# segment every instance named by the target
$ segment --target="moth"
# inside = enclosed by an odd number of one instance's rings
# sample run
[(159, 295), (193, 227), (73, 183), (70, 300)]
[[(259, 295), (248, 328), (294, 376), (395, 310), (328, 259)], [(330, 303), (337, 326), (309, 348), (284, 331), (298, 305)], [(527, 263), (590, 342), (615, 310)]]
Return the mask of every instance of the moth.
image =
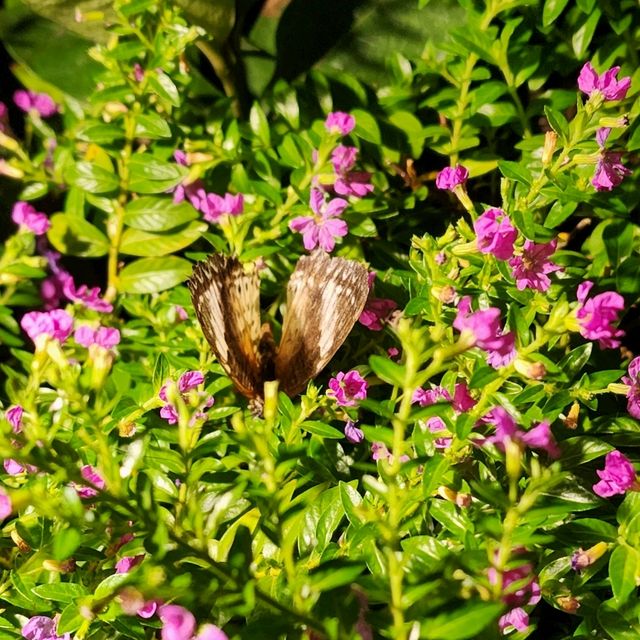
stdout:
[(369, 291), (367, 269), (358, 262), (338, 257), (331, 257), (320, 249), (299, 259), (288, 283), (286, 309), (283, 319), (280, 343), (276, 347), (270, 325), (260, 321), (259, 277), (254, 265), (248, 270), (237, 258), (215, 253), (196, 265), (188, 284), (194, 308), (203, 332), (217, 359), (240, 393), (258, 403), (263, 397), (264, 382), (278, 379), (280, 389), (291, 397), (304, 390), (309, 380), (318, 375), (343, 343), (363, 310)]

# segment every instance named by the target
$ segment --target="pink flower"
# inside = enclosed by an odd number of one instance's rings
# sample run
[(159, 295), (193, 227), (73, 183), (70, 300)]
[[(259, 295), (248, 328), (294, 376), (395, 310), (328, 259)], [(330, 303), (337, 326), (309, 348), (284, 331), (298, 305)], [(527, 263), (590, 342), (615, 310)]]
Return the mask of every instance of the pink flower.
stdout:
[(465, 382), (455, 384), (454, 396), (452, 400), (452, 406), (455, 412), (459, 414), (469, 412), (476, 404), (476, 402), (470, 394), (469, 389)]
[(158, 600), (151, 600), (143, 603), (136, 611), (138, 616), (144, 619), (148, 619), (152, 617), (156, 614), (159, 604)]
[(82, 499), (86, 499), (91, 498), (97, 495), (99, 490), (103, 490), (106, 485), (104, 480), (92, 465), (84, 465), (81, 469), (81, 475), (83, 479), (89, 482), (92, 486), (85, 486), (72, 483), (78, 495)]
[(34, 343), (35, 343), (40, 336), (45, 336), (57, 340), (62, 343), (69, 337), (73, 328), (73, 319), (66, 311), (59, 309), (44, 312), (33, 311), (25, 314), (21, 320), (21, 326)]
[(590, 340), (597, 340), (600, 348), (617, 348), (620, 344), (619, 338), (625, 335), (625, 331), (614, 328), (613, 323), (617, 322), (619, 313), (624, 309), (624, 298), (616, 292), (605, 292), (586, 299), (593, 286), (593, 282), (585, 281), (578, 286), (577, 298), (581, 305), (578, 309), (576, 315), (580, 328), (581, 335)]
[[(372, 459), (375, 461), (381, 460), (385, 460), (391, 464), (393, 461), (393, 455), (387, 448), (383, 443), (375, 442), (371, 444)], [(406, 462), (410, 460), (408, 455), (405, 454), (400, 457), (400, 462)]]
[(8, 117), (8, 109), (5, 103), (0, 101), (0, 132), (6, 133), (9, 132), (10, 127)]
[(469, 173), (467, 169), (463, 166), (458, 164), (454, 167), (446, 167), (439, 172), (436, 178), (436, 187), (439, 189), (453, 191), (456, 186), (463, 184), (467, 181)]
[(107, 327), (101, 327), (94, 329), (86, 325), (82, 325), (75, 330), (74, 337), (76, 342), (88, 348), (94, 345), (96, 345), (104, 349), (109, 349), (120, 343), (120, 333), (118, 329)]
[(226, 193), (224, 197), (217, 194), (211, 193), (206, 195), (206, 200), (201, 204), (200, 208), (203, 213), (203, 218), (209, 222), (218, 222), (222, 216), (226, 214), (233, 215), (239, 215), (243, 212), (244, 206), (244, 196), (241, 194), (234, 195), (230, 193)]
[[(204, 375), (198, 371), (187, 371), (181, 375), (178, 381), (178, 390), (186, 401), (186, 394), (200, 385), (204, 383)], [(177, 424), (179, 418), (177, 410), (168, 400), (166, 392), (168, 384), (164, 384), (159, 391), (159, 396), (166, 404), (160, 409), (160, 416), (166, 420), (170, 424)], [(191, 420), (202, 419), (206, 417), (204, 410), (212, 406), (214, 402), (213, 397), (203, 392), (199, 392), (196, 399), (197, 405), (196, 409)]]
[(200, 629), (198, 634), (194, 640), (228, 640), (228, 636), (218, 627), (214, 625), (210, 624), (204, 624)]
[(13, 433), (19, 433), (22, 431), (22, 427), (23, 407), (19, 405), (15, 405), (8, 408), (5, 413), (5, 418), (9, 423), (12, 427)]
[(518, 631), (527, 631), (529, 624), (529, 617), (525, 610), (520, 607), (518, 607), (509, 611), (508, 613), (501, 616), (498, 622), (498, 627), (502, 633), (508, 633), (511, 628), (514, 628)]
[(358, 320), (360, 324), (373, 331), (381, 331), (384, 325), (393, 311), (397, 309), (397, 303), (391, 299), (369, 298), (366, 303), (364, 308)]
[(598, 161), (596, 167), (594, 175), (591, 181), (597, 191), (611, 190), (619, 185), (625, 177), (631, 175), (632, 171), (623, 165), (621, 162), (622, 153), (606, 151), (602, 150)]
[(447, 402), (451, 402), (451, 397), (448, 391), (443, 386), (439, 386), (426, 390), (422, 388), (417, 388), (414, 392), (412, 399), (412, 403), (418, 403), (421, 407), (430, 406), (442, 400)]
[(347, 113), (338, 111), (339, 112), (331, 112), (327, 117), (325, 123), (326, 130), (330, 133), (344, 135), (349, 134), (355, 127), (356, 122), (354, 117)]
[(605, 458), (605, 469), (595, 471), (601, 480), (592, 486), (593, 490), (599, 497), (607, 498), (619, 494), (623, 494), (630, 489), (636, 489), (637, 483), (636, 473), (634, 468), (628, 458), (618, 451), (615, 450), (608, 453)]
[(571, 568), (579, 574), (584, 569), (593, 564), (607, 552), (608, 548), (608, 543), (600, 541), (585, 551), (581, 547), (573, 553), (571, 557)]
[(488, 361), (490, 365), (495, 367), (504, 366), (512, 361), (516, 354), (513, 332), (503, 333), (500, 323), (500, 309), (494, 308), (471, 312), (471, 298), (465, 295), (458, 304), (458, 313), (453, 323), (455, 329), (472, 334), (473, 338), (473, 344), (488, 352)]
[(160, 410), (160, 416), (167, 421), (170, 425), (177, 424), (179, 417), (177, 411), (173, 405), (166, 403)]
[(32, 616), (22, 628), (21, 632), (23, 637), (29, 640), (70, 640), (71, 636), (70, 633), (65, 633), (64, 636), (59, 636), (57, 632), (57, 620), (45, 616)]
[(322, 191), (314, 188), (311, 192), (310, 206), (315, 215), (297, 217), (290, 221), (289, 227), (292, 231), (303, 234), (303, 243), (306, 250), (310, 251), (319, 246), (325, 251), (330, 252), (335, 248), (335, 238), (345, 236), (348, 231), (347, 223), (343, 220), (338, 218), (347, 206), (347, 201), (341, 198), (335, 198), (326, 202)]
[(444, 421), (439, 416), (434, 416), (425, 420), (425, 425), (431, 433), (435, 434), (444, 433), (449, 435), (436, 437), (434, 441), (434, 446), (437, 448), (446, 448), (450, 446), (453, 439), (450, 436), (450, 433)]
[(158, 613), (163, 625), (161, 633), (162, 640), (192, 640), (195, 631), (196, 621), (192, 613), (183, 607), (176, 605), (164, 605), (159, 608)]
[(64, 281), (63, 286), (63, 294), (71, 301), (77, 302), (88, 308), (103, 313), (110, 313), (113, 309), (113, 305), (100, 297), (100, 287), (88, 288), (86, 284), (76, 288), (73, 278), (69, 275)]
[(139, 63), (135, 63), (133, 66), (133, 75), (136, 82), (140, 83), (144, 79), (145, 73), (144, 69), (143, 68)]
[(603, 94), (605, 100), (611, 101), (624, 99), (630, 87), (631, 81), (631, 77), (624, 77), (619, 80), (615, 79), (620, 69), (619, 65), (606, 71), (600, 76), (588, 61), (581, 69), (578, 79), (578, 85), (579, 89), (590, 97), (597, 93)]
[(13, 459), (9, 458), (5, 458), (3, 462), (3, 467), (6, 473), (10, 475), (16, 475), (20, 474), (24, 471), (25, 467), (17, 461)]
[[(502, 600), (507, 606), (516, 607), (535, 604), (540, 601), (541, 597), (540, 586), (532, 573), (533, 569), (532, 564), (526, 563), (511, 569), (502, 571)], [(499, 573), (495, 568), (489, 569), (488, 576), (490, 584), (497, 584)], [(515, 590), (511, 585), (516, 585)]]
[(127, 573), (137, 566), (144, 560), (145, 554), (141, 554), (134, 556), (126, 556), (122, 558), (117, 562), (116, 567), (116, 573)]
[(560, 456), (560, 450), (551, 432), (549, 422), (545, 421), (540, 423), (535, 427), (527, 431), (518, 428), (515, 421), (503, 407), (496, 407), (483, 419), (487, 422), (496, 426), (495, 435), (485, 439), (484, 444), (492, 443), (504, 453), (508, 440), (530, 448), (544, 450), (550, 458), (556, 458)]
[(547, 274), (560, 270), (562, 268), (548, 259), (556, 250), (557, 240), (544, 244), (538, 244), (526, 239), (521, 257), (515, 256), (509, 260), (509, 264), (512, 268), (512, 274), (516, 281), (516, 285), (519, 290), (529, 288), (544, 292), (548, 290), (551, 282)]
[(178, 388), (181, 393), (185, 393), (195, 388), (204, 382), (204, 376), (202, 372), (198, 371), (188, 371), (181, 375), (178, 381)]
[(367, 172), (350, 171), (355, 164), (358, 148), (339, 145), (332, 153), (332, 162), (336, 176), (336, 180), (333, 186), (334, 191), (339, 195), (359, 197), (363, 197), (373, 190), (373, 186), (370, 182), (371, 174)]
[(38, 93), (30, 91), (19, 90), (14, 93), (13, 98), (14, 102), (19, 108), (25, 112), (35, 111), (43, 118), (51, 117), (58, 111), (58, 107), (51, 97), (45, 93)]
[(640, 357), (635, 357), (630, 363), (628, 369), (628, 376), (623, 376), (621, 381), (625, 384), (630, 386), (627, 392), (627, 409), (630, 415), (637, 419), (640, 419)]
[(345, 436), (348, 441), (353, 444), (358, 444), (362, 442), (364, 438), (364, 434), (362, 430), (358, 428), (354, 422), (348, 421), (345, 426), (344, 430)]
[(4, 489), (0, 488), (0, 520), (6, 519), (12, 512), (13, 507), (11, 500), (9, 496)]
[(367, 395), (368, 384), (358, 371), (352, 370), (346, 373), (340, 371), (335, 377), (330, 379), (329, 384), (329, 389), (326, 395), (334, 398), (338, 406), (355, 406), (358, 400), (366, 399)]
[(508, 216), (502, 209), (496, 208), (490, 208), (481, 215), (474, 223), (474, 227), (477, 237), (477, 245), (479, 250), (484, 253), (492, 253), (497, 259), (506, 260), (512, 257), (514, 248), (513, 246), (517, 236), (517, 231), (513, 226)]
[(33, 206), (26, 202), (19, 201), (14, 204), (12, 211), (12, 218), (13, 222), (27, 229), (38, 236), (44, 235), (50, 227), (50, 222), (46, 214), (36, 211)]

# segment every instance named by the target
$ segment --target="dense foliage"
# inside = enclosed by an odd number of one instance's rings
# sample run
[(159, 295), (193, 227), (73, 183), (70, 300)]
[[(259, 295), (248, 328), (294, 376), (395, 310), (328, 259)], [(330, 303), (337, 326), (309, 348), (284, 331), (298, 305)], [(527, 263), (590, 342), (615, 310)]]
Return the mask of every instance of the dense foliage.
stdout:
[[(270, 2), (118, 0), (114, 3), (10, 0), (0, 18), (17, 85), (0, 107), (0, 167), (5, 237), (0, 262), (0, 336), (3, 416), (0, 420), (2, 551), (0, 638), (160, 638), (167, 640), (242, 638), (408, 639), (640, 637), (640, 487), (634, 467), (640, 436), (640, 359), (634, 358), (640, 294), (640, 233), (636, 224), (637, 180), (640, 15), (633, 0), (472, 1)], [(299, 397), (268, 396), (263, 418), (254, 415), (212, 354), (194, 315), (185, 283), (195, 262), (216, 251), (236, 256), (260, 270), (263, 314), (279, 332), (289, 276), (299, 256), (315, 249), (363, 262), (371, 272), (369, 299), (353, 331), (325, 371)]]

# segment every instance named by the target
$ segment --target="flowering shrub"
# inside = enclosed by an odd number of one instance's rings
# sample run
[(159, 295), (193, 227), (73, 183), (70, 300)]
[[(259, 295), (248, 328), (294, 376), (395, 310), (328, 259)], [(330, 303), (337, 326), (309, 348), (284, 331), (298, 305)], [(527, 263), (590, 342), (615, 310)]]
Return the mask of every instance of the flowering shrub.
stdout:
[[(637, 474), (640, 407), (640, 361), (634, 329), (640, 292), (640, 237), (632, 213), (637, 201), (638, 89), (636, 38), (640, 17), (632, 0), (615, 3), (501, 0), (406, 4), (396, 14), (411, 19), (411, 36), (394, 37), (388, 2), (363, 3), (348, 38), (320, 42), (314, 29), (315, 2), (252, 3), (118, 0), (99, 9), (92, 3), (30, 2), (30, 21), (51, 37), (12, 39), (15, 29), (5, 29), (18, 85), (0, 104), (0, 156), (5, 222), (0, 268), (0, 346), (3, 350), (0, 502), (3, 554), (0, 637), (195, 640), (238, 638), (414, 639), (639, 637), (640, 485)], [(313, 250), (344, 256), (370, 267), (369, 298), (353, 331), (330, 365), (293, 399), (266, 384), (263, 415), (255, 416), (213, 356), (195, 319), (185, 282), (195, 262), (216, 251), (237, 256), (260, 273), (264, 312), (276, 327), (286, 303), (285, 284), (300, 255)], [(7, 27), (23, 19), (26, 8), (12, 5), (2, 15)], [(361, 50), (380, 30), (392, 47)], [(46, 47), (56, 41), (55, 66)]]

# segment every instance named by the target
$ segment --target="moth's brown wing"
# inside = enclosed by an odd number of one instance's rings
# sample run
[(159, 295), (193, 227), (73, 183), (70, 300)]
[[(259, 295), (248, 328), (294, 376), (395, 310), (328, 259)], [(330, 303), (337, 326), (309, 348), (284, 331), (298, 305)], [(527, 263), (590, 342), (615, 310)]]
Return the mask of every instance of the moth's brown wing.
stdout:
[(309, 380), (317, 375), (326, 365), (344, 341), (363, 310), (368, 294), (368, 274), (366, 268), (358, 262), (337, 257), (331, 258), (323, 251), (317, 251), (312, 254), (300, 258), (288, 284), (287, 307), (283, 323), (281, 342), (275, 360), (275, 372), (282, 390), (291, 396), (301, 392)]
[(263, 386), (260, 358), (258, 351), (261, 334), (259, 298), (259, 280), (257, 272), (247, 273), (238, 259), (214, 253), (205, 261), (197, 264), (188, 283), (194, 308), (204, 334), (219, 362), (240, 392), (251, 399), (261, 395)]

